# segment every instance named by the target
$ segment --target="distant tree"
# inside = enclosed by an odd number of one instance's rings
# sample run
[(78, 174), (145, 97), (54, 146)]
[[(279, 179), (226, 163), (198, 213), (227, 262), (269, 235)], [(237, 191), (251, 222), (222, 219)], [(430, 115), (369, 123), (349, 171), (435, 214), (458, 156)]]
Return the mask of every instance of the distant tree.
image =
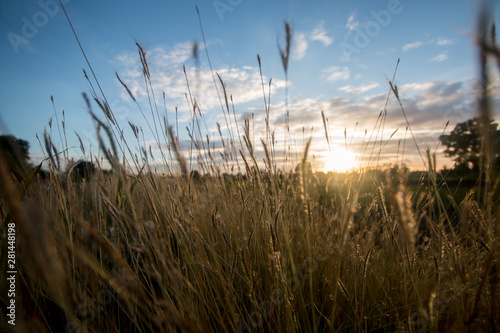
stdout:
[(192, 170), (190, 174), (190, 178), (195, 182), (200, 182), (202, 177), (201, 173), (197, 170)]
[[(303, 171), (307, 174), (312, 174), (312, 167), (311, 163), (310, 163), (306, 161), (304, 165), (304, 167)], [(296, 174), (300, 174), (302, 171), (302, 163), (299, 163), (295, 168), (295, 172)]]
[(453, 158), (456, 163), (455, 169), (458, 171), (479, 171), (481, 155), (481, 137), (482, 133), (487, 133), (490, 137), (493, 156), (489, 156), (497, 169), (500, 165), (500, 130), (498, 130), (498, 124), (490, 120), (488, 125), (488, 129), (484, 131), (484, 123), (478, 118), (474, 118), (458, 124), (450, 134), (440, 136), (441, 143), (447, 147), (445, 151), (446, 156)]
[(14, 176), (20, 180), (25, 176), (29, 169), (29, 144), (26, 140), (18, 139), (11, 135), (0, 135), (0, 156), (5, 162), (10, 171)]
[[(302, 184), (308, 186), (311, 180), (313, 173), (312, 167), (311, 163), (306, 161), (304, 165), (302, 162), (301, 162), (296, 165), (293, 177), (295, 182), (297, 182), (296, 185)], [(306, 184), (304, 184), (300, 183), (304, 180), (306, 180)]]
[(95, 174), (96, 170), (95, 166), (94, 165), (91, 161), (87, 161), (81, 160), (74, 164), (73, 164), (69, 170), (70, 171), (72, 180), (77, 182), (83, 180), (89, 181), (91, 177)]

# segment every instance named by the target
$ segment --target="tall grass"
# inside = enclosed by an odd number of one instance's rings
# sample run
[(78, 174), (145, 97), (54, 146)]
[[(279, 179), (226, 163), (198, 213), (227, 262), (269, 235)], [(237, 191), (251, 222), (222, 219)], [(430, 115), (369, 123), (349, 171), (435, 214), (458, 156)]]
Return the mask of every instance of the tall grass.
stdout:
[[(112, 168), (111, 174), (99, 167), (92, 177), (76, 178), (60, 171), (59, 153), (48, 131), (44, 134), (49, 176), (34, 182), (13, 180), (7, 166), (0, 158), (1, 216), (3, 226), (12, 221), (16, 223), (18, 254), (17, 325), (9, 327), (2, 316), (2, 329), (20, 332), (187, 332), (336, 331), (416, 332), (439, 331), (496, 331), (500, 322), (500, 223), (497, 203), (497, 184), (489, 170), (487, 193), (478, 200), (474, 193), (484, 181), (469, 189), (463, 200), (458, 200), (435, 167), (430, 153), (420, 155), (427, 169), (418, 185), (411, 183), (404, 168), (389, 170), (362, 170), (348, 174), (324, 175), (313, 173), (309, 166), (308, 141), (295, 172), (279, 169), (274, 152), (274, 136), (269, 127), (270, 98), (262, 81), (266, 114), (266, 136), (261, 140), (265, 163), (257, 163), (255, 141), (251, 134), (251, 119), (245, 120), (240, 134), (235, 112), (231, 120), (231, 98), (221, 77), (213, 83), (221, 88), (220, 100), (227, 128), (218, 127), (223, 150), (217, 151), (201, 130), (204, 121), (195, 99), (191, 95), (192, 126), (189, 130), (193, 149), (181, 151), (177, 130), (160, 117), (148, 67), (146, 51), (138, 45), (153, 124), (148, 125), (161, 153), (166, 175), (154, 171), (146, 150), (133, 153), (104, 97), (92, 92), (94, 100), (102, 110), (105, 121), (91, 111), (91, 101), (86, 101), (96, 124), (100, 152)], [(482, 39), (479, 47), (486, 62), (488, 53), (499, 55), (497, 46)], [(368, 163), (376, 163), (380, 153), (373, 149), (379, 141), (367, 140), (364, 152), (373, 147)], [(2, 269), (6, 271), (5, 237), (1, 237)], [(186, 159), (193, 160), (193, 153), (201, 172), (193, 172)], [(5, 310), (6, 285), (3, 280), (0, 300)], [(116, 76), (133, 101), (138, 102), (123, 80)], [(326, 140), (330, 140), (327, 121), (322, 113)], [(395, 86), (391, 83), (391, 91), (404, 109)], [(129, 123), (136, 139), (140, 140), (138, 127)], [(385, 115), (381, 114), (377, 123), (383, 130)], [(244, 172), (238, 173), (234, 165), (241, 165)], [(93, 162), (102, 163), (96, 155)]]

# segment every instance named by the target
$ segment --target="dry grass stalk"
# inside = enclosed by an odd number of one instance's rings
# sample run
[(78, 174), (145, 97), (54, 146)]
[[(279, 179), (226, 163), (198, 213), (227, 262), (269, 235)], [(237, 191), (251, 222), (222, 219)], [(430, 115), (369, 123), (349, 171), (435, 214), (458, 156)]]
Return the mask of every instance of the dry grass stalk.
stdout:
[(187, 179), (188, 175), (188, 173), (186, 161), (180, 150), (179, 143), (174, 134), (172, 127), (169, 127), (168, 131), (172, 148), (173, 148), (178, 163), (180, 168), (182, 177), (186, 179)]

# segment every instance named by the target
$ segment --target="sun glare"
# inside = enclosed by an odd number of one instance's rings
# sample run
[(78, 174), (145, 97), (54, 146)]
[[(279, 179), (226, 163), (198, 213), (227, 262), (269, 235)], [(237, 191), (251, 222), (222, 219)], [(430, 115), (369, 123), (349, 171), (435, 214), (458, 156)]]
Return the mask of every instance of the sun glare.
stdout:
[(324, 169), (323, 167), (324, 172), (346, 172), (351, 170), (355, 168), (357, 163), (357, 154), (354, 153), (348, 150), (342, 149), (338, 149), (333, 151), (326, 154), (324, 158)]

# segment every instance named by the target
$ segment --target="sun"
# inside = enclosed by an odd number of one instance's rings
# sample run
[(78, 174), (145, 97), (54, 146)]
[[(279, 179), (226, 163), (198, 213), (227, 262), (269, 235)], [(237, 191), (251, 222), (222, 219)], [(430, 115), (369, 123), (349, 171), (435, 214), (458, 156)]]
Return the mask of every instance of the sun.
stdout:
[(327, 153), (324, 157), (324, 163), (323, 172), (339, 172), (341, 173), (349, 171), (355, 168), (357, 163), (357, 159), (358, 155), (348, 150), (344, 149), (338, 149)]

